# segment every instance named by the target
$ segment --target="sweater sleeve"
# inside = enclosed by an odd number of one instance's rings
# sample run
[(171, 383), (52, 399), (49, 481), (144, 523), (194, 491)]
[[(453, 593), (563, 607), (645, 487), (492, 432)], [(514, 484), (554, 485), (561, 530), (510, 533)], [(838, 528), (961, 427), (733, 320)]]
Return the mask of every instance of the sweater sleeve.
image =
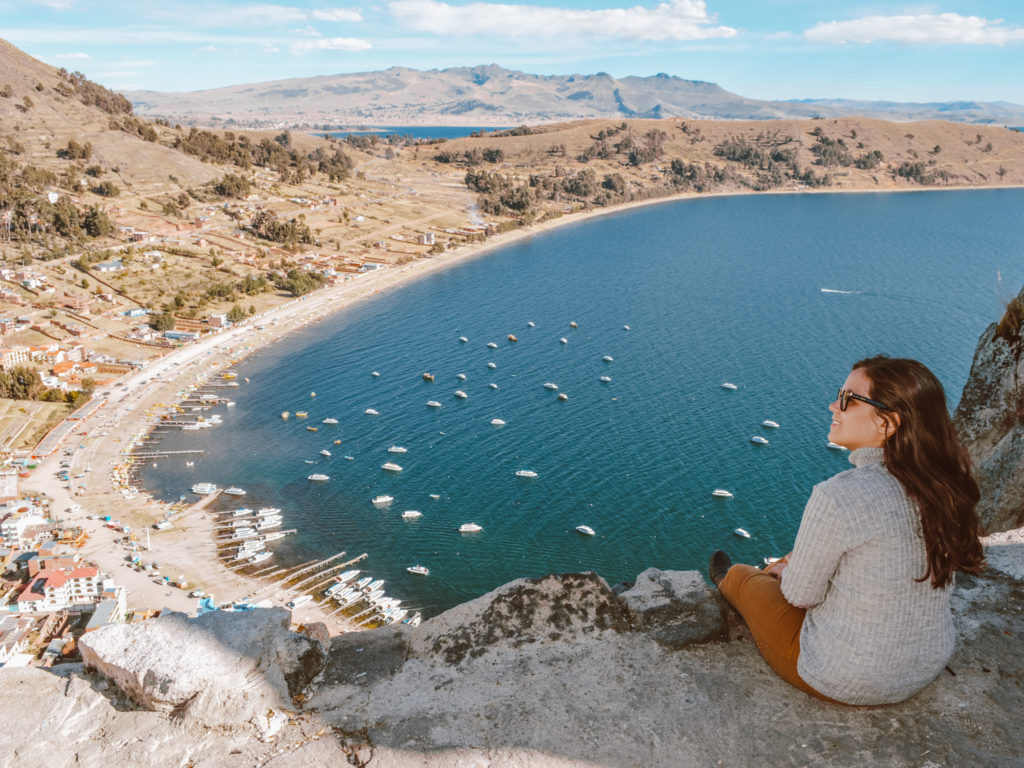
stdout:
[(833, 498), (816, 486), (806, 505), (789, 562), (782, 575), (781, 586), (782, 592), (787, 601), (794, 606), (808, 608), (823, 602), (831, 579), (844, 552), (850, 547), (849, 522), (839, 511)]

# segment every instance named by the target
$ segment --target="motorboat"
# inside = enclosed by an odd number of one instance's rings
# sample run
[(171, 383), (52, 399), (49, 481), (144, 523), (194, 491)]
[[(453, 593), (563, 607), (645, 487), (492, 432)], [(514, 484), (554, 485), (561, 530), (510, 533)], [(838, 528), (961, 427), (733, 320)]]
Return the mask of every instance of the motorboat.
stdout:
[(329, 425), (335, 425), (339, 423), (337, 419), (329, 417), (322, 420), (322, 424)]
[(262, 562), (272, 557), (273, 556), (271, 552), (264, 550), (257, 553), (249, 558), (248, 561), (250, 564), (254, 564)]
[(514, 334), (510, 334), (506, 337), (508, 341), (513, 343), (518, 341), (518, 339)]
[(460, 525), (459, 532), (464, 533), (479, 532), (483, 530), (481, 526), (473, 522)]
[(369, 576), (360, 579), (352, 586), (361, 591), (374, 580)]
[(721, 384), (721, 388), (729, 390), (737, 390), (738, 386), (730, 382), (724, 382)]
[(454, 397), (458, 398), (459, 399), (466, 399), (469, 397), (468, 396), (464, 391), (460, 390), (456, 390), (454, 393)]
[(436, 500), (440, 499), (440, 494), (432, 493), (428, 495), (431, 499)]
[(394, 472), (402, 472), (402, 467), (396, 463), (392, 462), (386, 462), (381, 465), (382, 470)]
[(457, 379), (461, 381), (465, 381), (467, 377), (466, 376), (466, 375), (462, 373), (458, 373), (456, 376)]
[(282, 411), (280, 415), (282, 419), (287, 420), (290, 416), (290, 412), (288, 411)]
[(442, 404), (437, 401), (431, 400), (426, 402), (426, 406), (433, 408), (438, 408), (442, 407)]
[(311, 391), (310, 393), (310, 397), (313, 398), (317, 397), (316, 396), (316, 392), (315, 391)]
[(313, 481), (325, 481), (329, 480), (329, 476), (325, 474), (321, 473), (313, 473), (307, 477), (308, 480)]
[(611, 362), (613, 361), (613, 357), (608, 355), (604, 355), (602, 359), (603, 362)]
[(236, 405), (235, 401), (230, 401), (230, 400), (225, 403), (225, 405), (228, 407), (233, 407)]
[[(381, 589), (385, 583), (383, 579), (378, 579), (373, 581), (365, 587), (363, 589), (364, 592), (371, 594)], [(381, 592), (381, 596), (383, 596), (383, 592)]]
[(231, 512), (232, 516), (236, 517), (243, 516), (250, 516), (254, 511), (250, 508), (237, 508)]
[(712, 496), (722, 498), (733, 498), (734, 494), (727, 490), (715, 488), (712, 492)]
[(309, 431), (313, 432), (317, 432), (318, 431), (318, 427), (312, 426), (308, 426), (305, 428)]
[(407, 448), (400, 446), (396, 445), (392, 445), (387, 449), (389, 453), (400, 454), (407, 453)]
[(565, 337), (561, 337), (559, 340), (561, 344), (566, 344), (569, 342), (568, 341)]
[(282, 526), (282, 519), (279, 517), (272, 517), (263, 519), (256, 524), (256, 529), (261, 531)]
[(557, 395), (557, 399), (561, 401), (567, 401), (569, 396), (565, 393), (560, 393)]
[(342, 573), (336, 577), (336, 581), (343, 584), (351, 580), (357, 576), (361, 571), (357, 569), (351, 569), (353, 570), (348, 570)]
[(575, 329), (578, 328), (578, 325), (576, 321), (571, 321), (569, 326)]
[(259, 509), (256, 513), (257, 517), (267, 517), (276, 516), (281, 513), (281, 509), (274, 507), (264, 507)]
[(244, 489), (237, 487), (230, 487), (224, 490), (225, 494), (233, 496), (242, 496), (246, 495), (246, 491)]
[(417, 613), (410, 618), (405, 619), (402, 623), (407, 625), (411, 627), (418, 627), (421, 622), (421, 613)]
[(287, 608), (288, 607), (293, 609), (308, 602), (312, 599), (310, 595), (300, 595), (295, 598), (287, 604)]
[(543, 384), (543, 387), (549, 390), (553, 391), (558, 389), (557, 385), (551, 382), (547, 382)]
[(506, 422), (499, 418), (495, 418), (491, 420), (490, 425), (498, 427), (505, 426)]
[(524, 469), (520, 469), (515, 472), (515, 476), (523, 478), (534, 478), (538, 477), (538, 473), (532, 470)]
[(202, 482), (193, 485), (191, 488), (192, 493), (199, 495), (209, 495), (214, 493), (218, 490), (216, 484), (209, 482)]
[(185, 465), (188, 467), (190, 467), (194, 466), (194, 461), (186, 461)]
[(770, 444), (768, 440), (761, 436), (755, 435), (750, 438), (750, 442), (761, 445), (765, 445)]
[(496, 369), (497, 365), (493, 362), (488, 362), (486, 366), (490, 369)]
[(330, 457), (332, 455), (330, 451), (326, 449), (321, 449), (319, 452), (321, 456)]
[(775, 421), (766, 419), (762, 422), (762, 426), (769, 428), (777, 429), (781, 426)]
[(337, 439), (333, 441), (335, 445), (341, 445), (342, 442), (341, 439)]
[(494, 390), (496, 390), (500, 387), (497, 384), (492, 382), (493, 383), (489, 383), (488, 387)]
[(834, 450), (843, 450), (841, 451), (849, 450), (844, 446), (840, 445), (830, 441), (826, 443), (827, 448)]
[(381, 374), (377, 371), (372, 371), (371, 374), (372, 377), (379, 377)]
[(460, 336), (458, 340), (462, 343), (464, 343), (468, 342), (468, 338), (464, 336)]
[(737, 528), (732, 531), (736, 535), (743, 538), (750, 538), (751, 534), (746, 530), (742, 528)]
[(600, 378), (599, 376), (599, 381), (603, 383), (610, 383), (612, 380), (610, 376), (601, 376)]
[(415, 565), (406, 568), (409, 573), (426, 576), (430, 574), (429, 568), (421, 565)]
[(350, 455), (345, 455), (344, 458), (347, 461), (353, 461), (355, 457)]
[(498, 346), (496, 343), (492, 342), (487, 342), (487, 347), (492, 349), (496, 349)]
[(782, 560), (782, 557), (764, 556), (763, 561), (766, 566), (770, 566)]
[(375, 416), (380, 415), (378, 411), (372, 408), (368, 408), (364, 410), (364, 414), (366, 415)]
[(628, 324), (623, 326), (623, 329), (629, 331), (627, 330), (631, 330), (630, 326)]
[(424, 381), (432, 382), (435, 380), (435, 376), (431, 373), (425, 372), (421, 375)]
[(308, 412), (304, 411), (297, 411), (295, 414), (297, 418), (307, 418), (308, 416)]
[(532, 321), (528, 321), (527, 325), (532, 328), (535, 327), (535, 323)]
[(317, 463), (313, 460), (309, 459), (305, 459), (304, 462), (304, 463), (309, 464), (311, 465)]
[(407, 510), (402, 513), (401, 517), (404, 519), (414, 519), (418, 518), (422, 516), (422, 512), (415, 510)]
[(574, 529), (580, 533), (589, 536), (595, 536), (595, 531), (590, 526), (584, 525), (579, 525)]

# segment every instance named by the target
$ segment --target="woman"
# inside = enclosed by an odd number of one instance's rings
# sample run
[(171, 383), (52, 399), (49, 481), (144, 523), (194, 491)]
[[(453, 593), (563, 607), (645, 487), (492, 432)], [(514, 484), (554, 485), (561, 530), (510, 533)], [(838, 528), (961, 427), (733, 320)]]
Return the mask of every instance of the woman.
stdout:
[(967, 454), (954, 431), (941, 384), (927, 368), (917, 361), (876, 356), (856, 363), (829, 409), (833, 415), (828, 439), (849, 449), (852, 468), (816, 485), (804, 511), (792, 553), (763, 571), (747, 565), (732, 565), (724, 551), (713, 554), (708, 574), (727, 600), (743, 616), (765, 661), (787, 682), (818, 698), (854, 705), (894, 703), (909, 698), (930, 683), (947, 664), (956, 641), (949, 604), (955, 571), (977, 574), (985, 567), (975, 509), (979, 496)]

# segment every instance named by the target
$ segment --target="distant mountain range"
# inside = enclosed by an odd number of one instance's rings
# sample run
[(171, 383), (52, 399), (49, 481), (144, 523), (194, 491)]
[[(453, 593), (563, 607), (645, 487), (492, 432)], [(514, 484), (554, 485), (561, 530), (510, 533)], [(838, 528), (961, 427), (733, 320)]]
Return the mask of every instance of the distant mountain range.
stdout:
[(261, 127), (367, 125), (460, 125), (507, 126), (592, 118), (679, 118), (743, 120), (833, 117), (853, 114), (899, 121), (937, 119), (984, 124), (1024, 125), (1024, 106), (1003, 102), (976, 102), (912, 103), (826, 99), (769, 101), (746, 98), (709, 83), (662, 74), (646, 77), (615, 78), (606, 73), (562, 76), (534, 75), (493, 65), (422, 71), (398, 66), (382, 71), (281, 80), (184, 93), (125, 91), (139, 115), (165, 118), (173, 122)]

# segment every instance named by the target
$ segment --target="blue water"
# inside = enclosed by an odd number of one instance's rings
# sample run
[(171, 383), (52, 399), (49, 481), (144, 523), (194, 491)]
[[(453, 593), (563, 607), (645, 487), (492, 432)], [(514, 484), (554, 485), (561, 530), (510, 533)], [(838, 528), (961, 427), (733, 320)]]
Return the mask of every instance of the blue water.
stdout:
[(343, 138), (352, 135), (361, 136), (377, 135), (382, 137), (388, 135), (408, 136), (418, 139), (453, 139), (466, 137), (476, 132), (483, 131), (491, 132), (505, 130), (506, 128), (488, 126), (484, 127), (476, 126), (381, 126), (377, 127), (319, 133), (316, 135), (328, 137)]
[[(853, 361), (877, 352), (920, 358), (944, 380), (952, 407), (960, 396), (978, 337), (1023, 283), (1024, 190), (723, 197), (649, 206), (562, 227), (384, 293), (258, 352), (236, 368), (252, 381), (231, 392), (238, 406), (224, 411), (224, 427), (166, 436), (165, 447), (206, 449), (193, 468), (168, 459), (144, 471), (145, 486), (171, 500), (200, 480), (247, 488), (246, 506), (278, 505), (299, 534), (275, 543), (276, 563), (298, 563), (340, 551), (370, 554), (363, 567), (409, 605), (432, 614), (519, 576), (594, 569), (611, 582), (631, 579), (646, 567), (703, 569), (710, 551), (723, 547), (741, 562), (789, 551), (810, 486), (847, 467), (846, 455), (826, 449), (830, 402)], [(384, 492), (396, 497), (390, 509), (375, 509), (369, 499)], [(469, 520), (483, 525), (483, 532), (465, 536), (455, 530)], [(552, 380), (570, 397), (563, 403), (541, 385)], [(309, 410), (308, 421), (279, 419), (283, 411)], [(404, 572), (417, 562), (432, 569), (426, 579)], [(712, 498), (716, 486), (735, 492), (734, 500)], [(314, 470), (332, 476), (326, 484), (305, 480)], [(397, 475), (379, 469), (389, 459), (405, 468)], [(416, 522), (399, 518), (406, 508), (424, 512)], [(573, 532), (580, 523), (597, 530), (592, 539)], [(521, 467), (539, 472), (533, 481), (514, 476)], [(767, 447), (748, 442), (755, 433), (770, 438)], [(752, 532), (748, 541), (732, 535), (738, 525)], [(392, 443), (408, 447), (404, 456), (387, 453)], [(759, 427), (764, 418), (780, 422), (778, 431)], [(319, 424), (328, 415), (340, 419), (337, 427)], [(433, 384), (421, 380), (423, 370), (437, 375)], [(438, 411), (424, 406), (431, 398), (444, 404)]]

